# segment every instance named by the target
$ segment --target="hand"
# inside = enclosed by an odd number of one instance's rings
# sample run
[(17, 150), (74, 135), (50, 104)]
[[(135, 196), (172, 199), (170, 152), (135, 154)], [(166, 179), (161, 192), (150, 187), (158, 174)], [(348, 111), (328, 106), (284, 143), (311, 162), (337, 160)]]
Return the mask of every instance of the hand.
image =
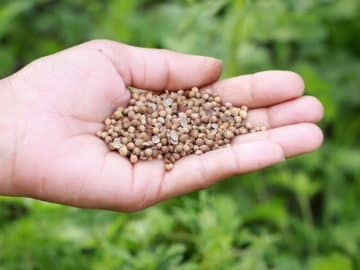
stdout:
[[(226, 177), (258, 170), (282, 161), (286, 158), (312, 151), (321, 145), (323, 137), (319, 128), (312, 123), (321, 120), (323, 109), (318, 100), (309, 96), (303, 96), (304, 86), (302, 79), (292, 72), (280, 71), (269, 71), (218, 81), (222, 66), (221, 62), (212, 58), (186, 55), (164, 50), (137, 48), (106, 40), (95, 40), (35, 61), (18, 72), (0, 82), (0, 150), (0, 192), (7, 195), (26, 196), (75, 206), (130, 211), (141, 209), (168, 198), (205, 188)], [(244, 135), (235, 139), (232, 147), (212, 151), (199, 156), (189, 156), (177, 162), (171, 172), (165, 172), (161, 160), (141, 162), (133, 166), (127, 160), (116, 153), (109, 151), (104, 143), (94, 135), (103, 126), (102, 121), (118, 106), (126, 106), (130, 96), (128, 89), (130, 85), (139, 88), (159, 91), (210, 85), (223, 99), (237, 105), (246, 105), (250, 107), (249, 121), (256, 125), (266, 125), (269, 131)]]

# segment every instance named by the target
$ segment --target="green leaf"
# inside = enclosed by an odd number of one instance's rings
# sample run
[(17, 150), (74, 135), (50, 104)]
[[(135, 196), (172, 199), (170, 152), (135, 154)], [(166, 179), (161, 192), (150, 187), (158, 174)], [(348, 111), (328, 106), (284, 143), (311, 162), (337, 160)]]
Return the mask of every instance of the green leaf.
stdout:
[(351, 260), (347, 257), (343, 255), (335, 253), (329, 256), (317, 257), (310, 260), (309, 265), (309, 269), (312, 270), (350, 270), (354, 269), (352, 266)]

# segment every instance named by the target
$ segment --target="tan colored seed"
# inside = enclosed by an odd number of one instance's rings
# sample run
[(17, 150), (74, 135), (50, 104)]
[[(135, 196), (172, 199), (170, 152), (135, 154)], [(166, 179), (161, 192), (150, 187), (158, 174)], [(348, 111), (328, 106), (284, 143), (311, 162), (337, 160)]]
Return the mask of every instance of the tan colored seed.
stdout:
[(95, 135), (105, 141), (110, 150), (117, 150), (121, 156), (127, 157), (133, 163), (157, 158), (165, 160), (165, 165), (171, 169), (174, 163), (182, 157), (192, 154), (199, 154), (230, 145), (232, 140), (236, 136), (251, 132), (266, 131), (266, 126), (253, 126), (247, 121), (248, 115), (248, 106), (235, 107), (229, 102), (222, 103), (221, 98), (209, 89), (203, 90), (194, 87), (188, 91), (181, 90), (159, 94), (141, 90), (134, 90), (127, 108), (118, 107), (109, 117), (104, 120), (105, 125), (103, 130), (95, 133)]
[(111, 125), (111, 120), (112, 119), (109, 118), (105, 119), (104, 124), (108, 126), (109, 125)]
[(135, 145), (137, 146), (141, 146), (143, 144), (143, 140), (139, 138), (135, 139)]
[(234, 136), (233, 132), (229, 130), (225, 130), (224, 135), (225, 138), (230, 139), (234, 137)]
[(197, 139), (196, 140), (196, 144), (199, 146), (204, 144), (204, 140), (200, 138), (199, 138)]
[(119, 107), (119, 109), (118, 107), (114, 113), (114, 118), (118, 120), (119, 119), (120, 119), (123, 115), (122, 111), (123, 113), (123, 108)]
[(241, 110), (240, 113), (241, 118), (246, 119), (248, 114), (247, 111), (243, 110)]
[(199, 118), (199, 114), (197, 113), (192, 113), (191, 116), (192, 119), (198, 119)]
[(136, 155), (132, 154), (130, 157), (130, 162), (134, 164), (138, 162), (138, 157)]
[(151, 136), (148, 134), (144, 132), (143, 131), (140, 135), (141, 139), (146, 142), (146, 141), (150, 141), (151, 140)]
[(146, 128), (144, 125), (141, 125), (138, 127), (139, 131), (144, 132), (145, 132)]
[(108, 136), (108, 133), (105, 131), (104, 130), (101, 134), (101, 138), (104, 139)]
[(183, 145), (180, 144), (176, 146), (175, 149), (176, 152), (181, 152), (183, 149)]
[(181, 134), (179, 138), (180, 142), (185, 143), (189, 138), (188, 134)]
[(138, 147), (136, 147), (133, 149), (133, 153), (136, 155), (140, 155), (141, 151), (142, 150)]
[(189, 152), (191, 148), (190, 147), (188, 144), (186, 144), (183, 146), (183, 150), (186, 152)]
[(172, 170), (173, 166), (173, 164), (171, 163), (166, 163), (165, 166), (165, 170), (168, 171)]
[(199, 133), (198, 130), (192, 130), (191, 132), (191, 136), (194, 138), (198, 137)]
[(236, 123), (241, 123), (242, 121), (242, 117), (240, 116), (235, 116), (234, 120), (235, 120)]
[(128, 154), (128, 150), (126, 146), (124, 145), (123, 145), (119, 148), (119, 152), (121, 156), (126, 157)]
[(129, 150), (133, 150), (135, 148), (135, 144), (133, 142), (129, 142), (127, 145), (127, 147)]
[(151, 148), (147, 148), (147, 150), (146, 148), (144, 152), (145, 154), (145, 155), (149, 157), (152, 156), (152, 152), (153, 152)]
[(246, 134), (247, 133), (247, 129), (243, 127), (242, 127), (239, 129), (241, 135), (242, 134)]
[(213, 140), (207, 139), (205, 141), (206, 145), (211, 146), (214, 144)]
[(159, 112), (159, 114), (161, 117), (165, 117), (166, 115), (166, 111), (162, 110)]
[(96, 134), (97, 137), (101, 138), (102, 136), (102, 131), (97, 131)]

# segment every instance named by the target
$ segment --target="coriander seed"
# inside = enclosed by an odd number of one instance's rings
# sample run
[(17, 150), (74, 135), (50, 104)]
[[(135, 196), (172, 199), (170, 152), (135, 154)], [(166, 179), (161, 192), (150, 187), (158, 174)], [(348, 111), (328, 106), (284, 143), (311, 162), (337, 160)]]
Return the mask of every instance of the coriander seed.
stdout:
[(183, 157), (193, 154), (199, 155), (207, 152), (231, 145), (231, 141), (235, 136), (242, 135), (252, 132), (265, 131), (265, 126), (257, 127), (246, 121), (248, 117), (248, 106), (235, 107), (231, 102), (222, 103), (221, 98), (210, 89), (200, 90), (195, 86), (189, 90), (167, 91), (160, 93), (138, 90), (132, 91), (128, 107), (119, 107), (108, 117), (104, 121), (104, 127), (102, 131), (98, 131), (95, 135), (104, 141), (111, 151), (117, 151), (120, 155), (129, 159), (132, 164), (153, 159), (161, 159), (165, 161), (165, 170), (170, 171), (173, 167), (175, 162)]

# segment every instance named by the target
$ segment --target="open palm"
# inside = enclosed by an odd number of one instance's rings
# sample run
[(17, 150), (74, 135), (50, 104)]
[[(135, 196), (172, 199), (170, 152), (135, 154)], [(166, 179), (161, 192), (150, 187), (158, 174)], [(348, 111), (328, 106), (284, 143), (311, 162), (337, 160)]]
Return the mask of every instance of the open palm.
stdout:
[[(37, 60), (7, 79), (15, 97), (13, 106), (16, 110), (16, 137), (10, 182), (14, 194), (83, 207), (90, 207), (129, 211), (143, 208), (168, 198), (206, 187), (231, 175), (245, 173), (263, 168), (281, 161), (288, 157), (311, 151), (319, 147), (322, 141), (322, 134), (318, 127), (312, 123), (320, 120), (322, 116), (322, 106), (315, 98), (303, 95), (304, 86), (301, 78), (294, 73), (282, 71), (271, 71), (237, 77), (217, 82), (222, 69), (219, 60), (205, 57), (185, 55), (163, 50), (137, 48), (106, 40), (96, 40)], [(236, 105), (246, 105), (250, 107), (249, 121), (257, 125), (266, 125), (269, 131), (240, 136), (234, 140), (232, 147), (212, 151), (199, 156), (189, 156), (177, 162), (172, 171), (165, 173), (162, 160), (140, 162), (134, 166), (126, 159), (115, 153), (109, 151), (104, 143), (93, 134), (103, 127), (102, 121), (118, 106), (126, 106), (130, 96), (127, 86), (159, 91), (180, 89), (207, 85), (224, 99)]]

